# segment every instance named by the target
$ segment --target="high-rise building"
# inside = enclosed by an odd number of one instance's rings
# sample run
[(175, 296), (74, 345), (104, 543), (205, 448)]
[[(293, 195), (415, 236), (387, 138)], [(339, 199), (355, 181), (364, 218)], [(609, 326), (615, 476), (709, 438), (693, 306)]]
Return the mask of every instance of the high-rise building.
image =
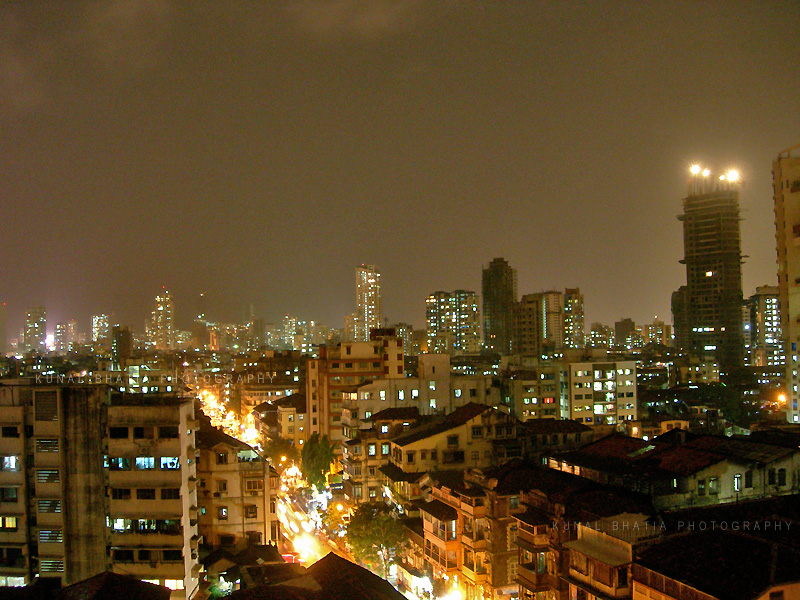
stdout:
[(355, 341), (370, 341), (370, 330), (383, 328), (383, 321), (381, 295), (381, 275), (373, 265), (362, 265), (356, 269), (356, 300)]
[(544, 351), (544, 347), (542, 335), (542, 322), (544, 318), (541, 294), (524, 294), (519, 302), (515, 303), (514, 314), (514, 346), (513, 350), (515, 354), (531, 356), (540, 356)]
[(534, 294), (525, 294), (515, 307), (514, 353), (535, 356), (562, 351), (566, 348), (585, 348), (583, 297), (578, 288), (574, 288), (563, 291), (547, 291)]
[(161, 350), (166, 350), (174, 347), (173, 308), (173, 303), (169, 291), (165, 290), (162, 295), (156, 297), (156, 307), (153, 313), (151, 331), (155, 348)]
[(412, 325), (407, 323), (397, 323), (391, 326), (391, 328), (395, 329), (397, 337), (401, 339), (403, 343), (404, 356), (411, 356), (418, 353), (414, 353), (412, 336), (414, 332), (414, 329)]
[(642, 329), (643, 340), (645, 344), (653, 344), (657, 345), (670, 346), (672, 342), (672, 329), (670, 325), (665, 323), (656, 317), (652, 323), (644, 325)]
[(68, 350), (74, 350), (79, 341), (79, 336), (77, 332), (77, 323), (75, 319), (71, 319), (66, 323), (67, 337)]
[(0, 306), (0, 357), (4, 356), (8, 351), (7, 317), (6, 303), (2, 303)]
[(474, 291), (456, 290), (452, 292), (436, 291), (426, 299), (426, 313), (428, 344), (428, 353), (473, 354), (479, 353), (480, 348), (480, 332), (478, 302), (478, 296)]
[(785, 365), (783, 347), (781, 341), (781, 331), (779, 301), (779, 288), (775, 286), (761, 286), (756, 288), (756, 293), (749, 297), (745, 304), (743, 319), (744, 323), (744, 334), (746, 345), (746, 364), (759, 367), (776, 366), (781, 366)]
[(591, 325), (589, 344), (591, 348), (610, 348), (614, 346), (615, 331), (612, 327), (596, 322)]
[(684, 241), (684, 258), (681, 262), (686, 265), (687, 285), (673, 297), (673, 313), (675, 317), (676, 339), (683, 345), (682, 349), (698, 355), (708, 354), (716, 358), (724, 377), (743, 365), (744, 349), (742, 314), (741, 251), (740, 245), (739, 174), (730, 170), (718, 178), (711, 176), (710, 170), (694, 165), (691, 170), (687, 197), (683, 199), (683, 214), (678, 217), (683, 223)]
[(0, 390), (0, 453), (3, 465), (0, 483), (0, 547), (2, 551), (0, 570), (3, 586), (26, 585), (38, 579), (65, 586), (108, 571), (156, 582), (172, 589), (172, 600), (191, 598), (198, 592), (199, 580), (197, 513), (198, 505), (194, 434), (199, 427), (191, 397), (115, 394), (108, 385), (36, 385), (30, 380), (8, 380)]
[(517, 283), (516, 270), (511, 268), (506, 260), (502, 258), (494, 258), (482, 273), (483, 317), (484, 327), (484, 346), (490, 352), (504, 354), (511, 354), (512, 346), (514, 326), (514, 309), (517, 298)]
[(567, 288), (564, 292), (564, 299), (563, 303), (564, 309), (563, 323), (564, 333), (564, 346), (567, 348), (584, 348), (586, 345), (585, 322), (584, 315), (584, 298), (579, 288)]
[(91, 338), (92, 343), (96, 345), (106, 346), (109, 344), (111, 332), (109, 318), (107, 314), (92, 315)]
[(800, 397), (798, 372), (800, 368), (798, 345), (800, 345), (800, 144), (779, 153), (773, 164), (773, 185), (776, 232), (778, 272), (779, 303), (781, 314), (781, 331), (784, 348), (786, 371), (787, 419), (792, 422), (800, 422), (800, 411), (798, 404)]
[(69, 351), (68, 333), (67, 324), (65, 323), (57, 323), (54, 332), (54, 346), (57, 353), (63, 354)]
[(24, 346), (27, 351), (33, 350), (42, 352), (46, 352), (46, 312), (43, 306), (39, 305), (27, 308), (24, 335)]
[(614, 344), (618, 347), (626, 347), (629, 338), (636, 330), (636, 324), (631, 318), (624, 318), (619, 321), (615, 322), (614, 333)]
[(127, 360), (131, 357), (132, 347), (132, 335), (130, 329), (119, 325), (115, 325), (112, 330), (112, 359), (116, 365), (124, 366)]

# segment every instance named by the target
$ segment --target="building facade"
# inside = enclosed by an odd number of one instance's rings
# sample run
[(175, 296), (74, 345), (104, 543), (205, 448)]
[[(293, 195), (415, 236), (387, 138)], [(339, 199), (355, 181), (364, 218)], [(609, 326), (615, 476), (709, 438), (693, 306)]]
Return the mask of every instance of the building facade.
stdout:
[(156, 349), (161, 350), (173, 349), (175, 343), (173, 325), (173, 303), (169, 291), (165, 290), (163, 294), (156, 297), (156, 305), (152, 315), (151, 332), (152, 342)]
[(686, 266), (687, 283), (673, 298), (673, 313), (677, 339), (682, 349), (698, 355), (709, 354), (716, 357), (724, 377), (744, 365), (744, 347), (742, 313), (743, 299), (741, 277), (742, 258), (740, 240), (739, 187), (738, 173), (731, 171), (717, 179), (711, 177), (710, 171), (695, 165), (691, 171), (688, 194), (683, 200), (683, 213), (679, 217), (683, 224), (684, 242), (684, 257), (681, 262)]
[(789, 422), (800, 422), (800, 409), (798, 405), (800, 394), (798, 389), (800, 364), (798, 348), (800, 344), (800, 241), (800, 168), (800, 144), (780, 153), (773, 163), (773, 186), (777, 250), (779, 301), (781, 313), (781, 331), (786, 367), (786, 389), (787, 393), (786, 414)]
[(589, 425), (617, 425), (626, 421), (636, 420), (638, 416), (636, 378), (636, 361), (595, 361), (593, 362), (574, 362), (569, 364), (570, 418)]
[(464, 290), (456, 290), (452, 292), (437, 291), (431, 294), (426, 300), (426, 317), (428, 346), (427, 353), (472, 354), (477, 354), (480, 350), (480, 320), (478, 306), (478, 297), (475, 292)]
[(46, 310), (42, 305), (29, 307), (26, 311), (23, 345), (26, 351), (46, 352)]
[(506, 260), (499, 258), (494, 258), (482, 273), (483, 319), (484, 327), (484, 343), (486, 350), (493, 353), (508, 354), (512, 353), (512, 345), (514, 329), (514, 307), (517, 300), (517, 283), (516, 270), (511, 268)]
[(781, 341), (781, 330), (779, 296), (779, 288), (775, 286), (761, 286), (756, 288), (756, 292), (746, 301), (744, 311), (744, 323), (746, 354), (745, 359), (747, 365), (756, 367), (781, 366), (785, 364), (783, 345)]
[(276, 510), (279, 474), (248, 445), (209, 426), (203, 426), (197, 437), (199, 456), (197, 469), (200, 491), (199, 504), (200, 510), (198, 527), (204, 543), (210, 546), (241, 550), (247, 546), (262, 545), (279, 539), (279, 523)]
[(321, 346), (319, 358), (308, 359), (306, 380), (307, 420), (306, 426), (309, 436), (315, 433), (325, 436), (332, 442), (337, 443), (337, 453), (341, 453), (341, 443), (344, 439), (342, 428), (342, 406), (343, 394), (368, 381), (381, 378), (390, 379), (403, 379), (405, 374), (402, 340), (395, 336), (393, 330), (375, 330), (369, 342), (346, 342), (334, 347)]
[(158, 396), (119, 394), (106, 385), (36, 385), (30, 380), (7, 380), (0, 387), (0, 407), (2, 467), (0, 477), (0, 551), (5, 559), (0, 566), (0, 581), (8, 585), (23, 585), (37, 578), (57, 579), (65, 586), (107, 571), (129, 575), (171, 588), (173, 598), (193, 598), (199, 587), (196, 478), (194, 402), (174, 395)]
[(374, 265), (362, 265), (356, 269), (356, 294), (355, 337), (355, 341), (369, 342), (371, 330), (383, 328), (383, 319), (381, 295), (381, 275)]

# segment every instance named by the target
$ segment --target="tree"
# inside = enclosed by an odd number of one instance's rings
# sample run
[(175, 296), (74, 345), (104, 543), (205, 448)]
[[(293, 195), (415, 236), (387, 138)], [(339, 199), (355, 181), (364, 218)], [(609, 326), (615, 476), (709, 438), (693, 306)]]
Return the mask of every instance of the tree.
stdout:
[(309, 484), (315, 487), (320, 491), (324, 490), (326, 486), (326, 475), (334, 458), (334, 453), (335, 443), (331, 443), (326, 436), (320, 437), (318, 433), (313, 433), (303, 446), (301, 452), (301, 469), (305, 477)]
[(348, 525), (346, 538), (354, 557), (369, 565), (375, 565), (379, 575), (388, 579), (390, 566), (394, 561), (407, 542), (407, 534), (402, 523), (394, 517), (389, 507), (383, 503), (365, 503), (358, 506), (354, 512)]
[(300, 455), (292, 440), (279, 437), (269, 438), (264, 449), (264, 454), (271, 462), (276, 467), (282, 466), (289, 466), (293, 461), (299, 463), (300, 459)]
[(340, 510), (337, 504), (328, 502), (327, 510), (319, 512), (322, 526), (330, 538), (339, 537), (340, 532), (346, 531), (347, 523), (345, 516), (348, 510), (343, 505)]

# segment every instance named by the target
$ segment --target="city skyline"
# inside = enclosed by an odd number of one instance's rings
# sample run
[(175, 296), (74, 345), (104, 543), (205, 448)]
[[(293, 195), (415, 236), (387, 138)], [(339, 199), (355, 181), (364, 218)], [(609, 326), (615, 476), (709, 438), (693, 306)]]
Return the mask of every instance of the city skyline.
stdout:
[[(75, 317), (83, 330), (92, 314), (115, 314), (115, 321), (141, 331), (154, 295), (165, 285), (173, 293), (178, 327), (189, 325), (199, 293), (205, 292), (211, 319), (237, 322), (251, 302), (259, 315), (277, 323), (286, 312), (338, 327), (352, 308), (352, 268), (361, 263), (377, 265), (382, 274), (383, 313), (391, 321), (424, 325), (425, 297), (438, 289), (479, 289), (481, 268), (501, 256), (519, 273), (519, 295), (579, 286), (585, 298), (585, 328), (627, 317), (644, 324), (656, 316), (670, 323), (670, 294), (682, 283), (680, 209), (690, 165), (698, 161), (718, 172), (737, 167), (745, 181), (741, 194), (744, 295), (777, 281), (770, 169), (775, 155), (800, 141), (796, 79), (800, 66), (794, 33), (800, 25), (800, 7), (791, 2), (747, 5), (728, 3), (497, 5), (466, 3), (423, 8), (415, 3), (332, 3), (325, 11), (309, 4), (184, 7), (168, 3), (77, 5), (4, 5), (0, 10), (0, 121), (6, 132), (0, 143), (6, 161), (0, 178), (6, 209), (0, 231), (10, 252), (0, 301), (7, 304), (8, 337), (17, 337), (27, 306), (46, 306), (49, 331)], [(366, 227), (346, 226), (362, 214)]]

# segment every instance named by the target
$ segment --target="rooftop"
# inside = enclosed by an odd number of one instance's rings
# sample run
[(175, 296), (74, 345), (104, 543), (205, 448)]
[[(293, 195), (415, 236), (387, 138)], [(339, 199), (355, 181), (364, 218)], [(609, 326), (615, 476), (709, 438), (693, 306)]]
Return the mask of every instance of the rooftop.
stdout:
[(420, 414), (418, 409), (415, 405), (414, 407), (399, 407), (387, 408), (377, 412), (371, 416), (371, 420), (374, 422), (384, 420), (412, 421), (420, 419)]
[(474, 418), (488, 411), (497, 410), (490, 406), (474, 403), (468, 403), (449, 414), (440, 418), (435, 421), (416, 428), (396, 438), (393, 442), (401, 446), (405, 446), (418, 441), (463, 425), (467, 423)]
[(773, 584), (800, 582), (800, 553), (782, 544), (771, 544), (744, 534), (716, 529), (673, 536), (648, 546), (642, 550), (635, 562), (650, 570), (676, 580), (707, 594), (728, 600), (751, 600), (758, 597)]
[(333, 553), (330, 553), (306, 569), (303, 575), (272, 585), (263, 585), (250, 589), (233, 592), (229, 597), (233, 600), (404, 600), (404, 596), (395, 590), (391, 584), (367, 570)]

